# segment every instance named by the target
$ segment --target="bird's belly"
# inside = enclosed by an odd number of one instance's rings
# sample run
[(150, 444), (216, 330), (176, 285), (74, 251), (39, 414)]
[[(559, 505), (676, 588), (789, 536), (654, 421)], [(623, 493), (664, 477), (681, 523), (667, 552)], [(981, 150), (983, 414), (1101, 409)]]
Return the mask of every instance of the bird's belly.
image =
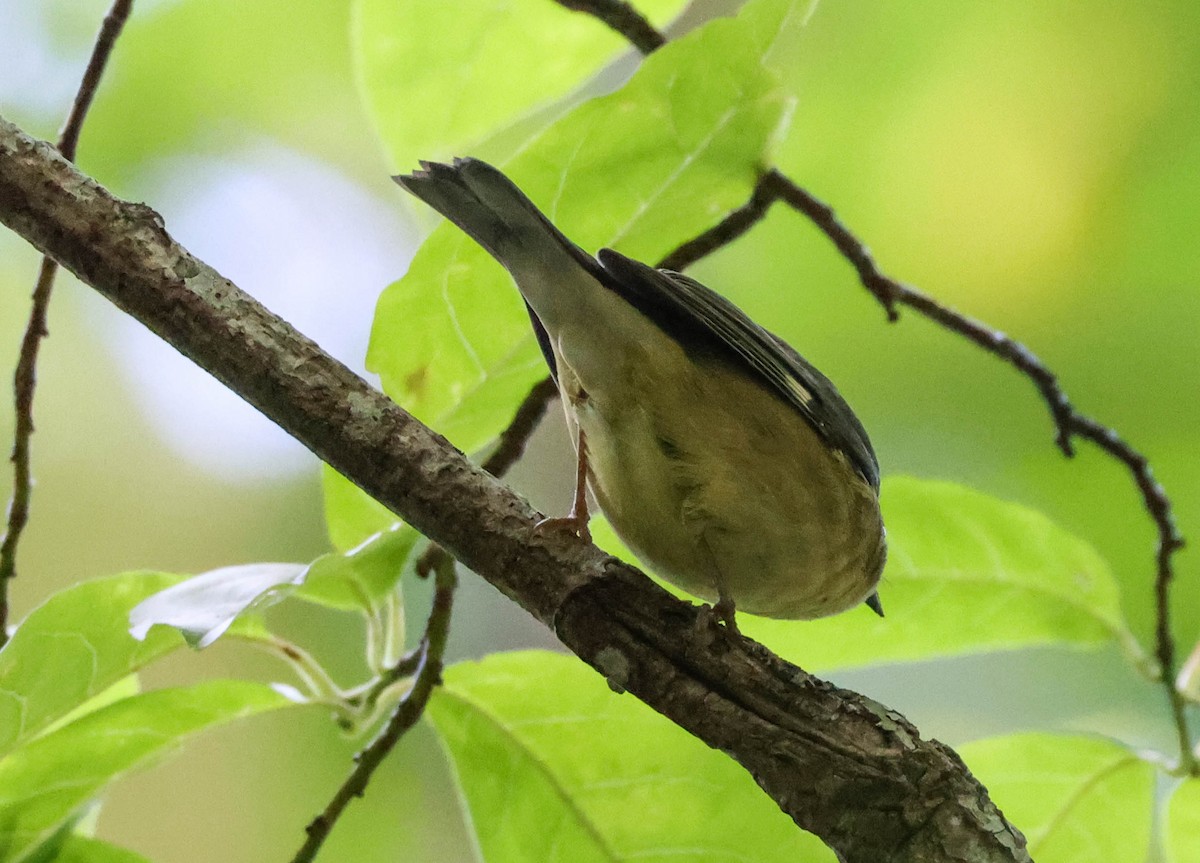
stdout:
[[(587, 443), (592, 491), (619, 538), (657, 574), (698, 597), (716, 600), (719, 580), (739, 610), (776, 618), (814, 618), (842, 611), (863, 601), (874, 591), (883, 564), (884, 538), (876, 494), (840, 454), (833, 454), (791, 407), (751, 384), (733, 413), (729, 401), (678, 386), (657, 392), (653, 410), (637, 405), (613, 405), (594, 398), (571, 406), (568, 417), (583, 430)], [(719, 392), (726, 395), (741, 379), (720, 381)], [(672, 395), (689, 401), (686, 406), (669, 404)], [(687, 417), (685, 426), (674, 423), (671, 417)]]

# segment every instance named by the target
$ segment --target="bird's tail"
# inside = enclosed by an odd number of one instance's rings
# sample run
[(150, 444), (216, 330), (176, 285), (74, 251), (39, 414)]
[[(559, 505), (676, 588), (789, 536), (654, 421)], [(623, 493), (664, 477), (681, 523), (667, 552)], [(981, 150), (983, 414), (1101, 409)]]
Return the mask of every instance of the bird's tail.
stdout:
[(421, 169), (408, 174), (393, 177), (395, 182), (428, 204), (468, 234), (516, 277), (532, 268), (547, 269), (584, 266), (589, 272), (598, 268), (595, 260), (563, 235), (516, 185), (500, 171), (485, 162), (474, 159), (455, 159), (451, 165), (421, 161)]

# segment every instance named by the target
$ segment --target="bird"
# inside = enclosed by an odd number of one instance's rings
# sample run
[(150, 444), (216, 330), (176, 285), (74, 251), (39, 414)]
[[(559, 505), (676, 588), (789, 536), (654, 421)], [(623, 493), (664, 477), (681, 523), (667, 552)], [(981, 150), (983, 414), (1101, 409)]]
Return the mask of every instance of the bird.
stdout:
[(537, 529), (565, 528), (589, 541), (588, 488), (620, 540), (659, 577), (709, 603), (708, 613), (737, 633), (736, 612), (789, 620), (819, 619), (864, 604), (884, 616), (877, 588), (886, 558), (886, 534), (879, 505), (880, 467), (865, 429), (832, 382), (781, 339), (765, 330), (725, 297), (681, 273), (649, 266), (606, 247), (591, 255), (568, 239), (504, 172), (477, 158), (455, 158), (450, 164), (421, 160), (419, 169), (392, 179), (462, 230), (507, 270), (525, 302), (536, 338), (556, 384), (576, 453), (575, 491), (569, 515), (542, 520)]

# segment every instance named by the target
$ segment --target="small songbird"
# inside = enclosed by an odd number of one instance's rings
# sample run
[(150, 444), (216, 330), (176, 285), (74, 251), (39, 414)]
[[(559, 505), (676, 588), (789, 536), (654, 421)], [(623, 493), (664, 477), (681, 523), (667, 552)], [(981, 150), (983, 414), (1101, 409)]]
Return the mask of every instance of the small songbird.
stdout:
[(735, 630), (735, 609), (772, 618), (809, 619), (834, 614), (864, 602), (882, 616), (876, 588), (887, 552), (879, 503), (879, 468), (865, 430), (831, 382), (796, 352), (717, 293), (681, 273), (656, 269), (604, 248), (594, 258), (567, 239), (512, 181), (491, 165), (475, 159), (456, 159), (452, 165), (422, 162), (422, 169), (393, 179), (455, 224), (507, 269), (526, 303), (538, 342), (558, 387), (578, 458), (574, 504), (567, 518), (546, 520), (588, 538), (587, 487), (619, 537), (652, 571), (688, 592), (714, 603), (715, 614)]

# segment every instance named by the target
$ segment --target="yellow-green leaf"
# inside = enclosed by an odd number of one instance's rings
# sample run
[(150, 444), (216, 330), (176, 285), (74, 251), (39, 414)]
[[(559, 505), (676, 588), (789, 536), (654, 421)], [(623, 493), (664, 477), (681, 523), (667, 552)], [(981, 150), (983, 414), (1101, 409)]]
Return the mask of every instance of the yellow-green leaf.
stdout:
[(1031, 857), (1039, 863), (1105, 863), (1144, 860), (1148, 852), (1153, 808), (1154, 767), (1125, 748), (1107, 740), (1078, 736), (1043, 734), (1024, 734), (977, 741), (959, 748), (959, 753), (1009, 820), (1025, 833)]
[(1163, 826), (1164, 837), (1163, 842), (1167, 863), (1200, 863), (1200, 778), (1192, 777), (1183, 781), (1174, 789), (1167, 804)]
[(141, 572), (122, 574), (87, 582), (57, 593), (29, 614), (18, 626), (11, 640), (0, 651), (0, 755), (35, 735), (151, 661), (183, 644), (178, 634), (167, 630), (157, 631), (141, 642), (128, 633), (127, 621), (130, 610), (143, 599), (179, 581), (178, 577), (161, 573)]
[[(775, 88), (776, 74), (762, 64), (763, 40), (777, 41), (795, 32), (790, 16), (781, 16), (787, 33), (766, 34), (742, 18), (716, 20), (652, 54), (625, 86), (611, 94), (584, 103), (528, 142), (504, 169), (565, 233), (587, 250), (612, 245), (633, 256), (653, 261), (721, 218), (730, 209), (743, 203), (787, 114), (788, 100)], [(533, 338), (524, 306), (504, 271), (452, 225), (441, 225), (422, 246), (405, 277), (382, 294), (373, 327), (367, 366), (381, 375), (385, 391), (468, 452), (479, 449), (504, 426), (522, 395), (546, 372)], [(742, 16), (768, 8), (791, 8), (786, 0), (751, 0)]]
[(1116, 583), (1106, 563), (1088, 543), (1064, 530), (1039, 512), (955, 484), (891, 476), (883, 482), (882, 503), (890, 553), (879, 591), (887, 615), (882, 620), (864, 607), (812, 623), (747, 619), (746, 632), (806, 668), (843, 667), (1053, 644), (1086, 648), (1117, 642), (1139, 663), (1145, 658), (1124, 624)]
[(45, 842), (82, 805), (107, 784), (133, 770), (144, 767), (176, 748), (186, 737), (214, 725), (291, 704), (287, 699), (266, 686), (242, 681), (210, 681), (183, 688), (162, 690), (124, 699), (24, 744), (0, 759), (0, 823), (4, 828), (6, 859), (21, 860), (23, 852)]
[(834, 857), (818, 840), (798, 829), (732, 759), (710, 748), (630, 696), (614, 694), (601, 677), (574, 657), (540, 651), (495, 654), (480, 662), (463, 663), (449, 668), (429, 713), (450, 758), (486, 863), (564, 863), (641, 860), (698, 863), (729, 861), (824, 863)]
[[(593, 18), (544, 0), (457, 0), (453, 3), (430, 3), (419, 0), (357, 0), (353, 32), (360, 87), (392, 167), (402, 170), (420, 158), (446, 158), (479, 143), (493, 132), (570, 93), (614, 57), (631, 49), (625, 39)], [(637, 9), (660, 26), (684, 6), (683, 0), (641, 0)]]

